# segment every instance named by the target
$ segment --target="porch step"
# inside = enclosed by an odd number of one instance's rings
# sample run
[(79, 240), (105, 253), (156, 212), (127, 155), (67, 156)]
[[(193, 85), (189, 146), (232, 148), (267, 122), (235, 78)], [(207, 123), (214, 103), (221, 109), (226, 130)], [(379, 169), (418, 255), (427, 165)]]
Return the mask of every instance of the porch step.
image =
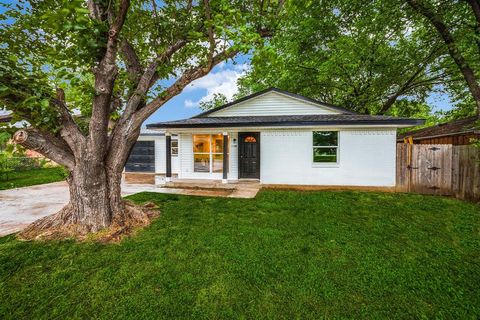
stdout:
[(233, 184), (223, 183), (220, 181), (212, 180), (214, 181), (205, 181), (185, 180), (180, 181), (176, 181), (166, 182), (163, 187), (168, 188), (194, 189), (211, 190), (230, 190), (232, 191), (237, 189), (237, 186)]

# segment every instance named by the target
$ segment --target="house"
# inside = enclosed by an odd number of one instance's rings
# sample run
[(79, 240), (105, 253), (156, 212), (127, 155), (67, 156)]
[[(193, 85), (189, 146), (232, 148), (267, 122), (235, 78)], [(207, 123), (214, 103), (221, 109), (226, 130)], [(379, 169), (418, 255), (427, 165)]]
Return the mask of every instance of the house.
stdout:
[[(184, 120), (165, 122), (146, 125), (150, 132), (158, 132), (158, 136), (144, 135), (140, 137), (137, 148), (149, 154), (148, 164), (137, 169), (154, 173), (159, 184), (164, 173), (167, 180), (200, 179), (221, 180), (225, 183), (246, 179), (254, 179), (265, 185), (313, 185), (336, 186), (368, 186), (395, 187), (396, 145), (396, 129), (418, 125), (424, 121), (386, 116), (361, 115), (343, 108), (277, 89), (271, 88), (251, 95)], [(165, 143), (165, 152), (156, 146)], [(138, 152), (134, 148), (133, 157)]]
[(480, 119), (475, 116), (452, 121), (416, 130), (409, 131), (398, 135), (397, 141), (402, 142), (411, 138), (414, 144), (441, 144), (464, 145), (470, 144), (472, 139), (480, 139)]

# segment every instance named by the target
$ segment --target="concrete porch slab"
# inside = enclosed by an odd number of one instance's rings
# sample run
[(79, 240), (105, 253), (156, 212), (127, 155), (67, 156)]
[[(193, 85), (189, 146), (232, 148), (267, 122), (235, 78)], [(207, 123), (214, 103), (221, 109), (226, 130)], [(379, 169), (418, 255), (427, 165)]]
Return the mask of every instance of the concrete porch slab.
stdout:
[[(167, 183), (161, 187), (165, 189), (186, 190), (197, 190), (208, 191), (208, 190), (217, 192), (219, 197), (220, 196), (243, 198), (252, 198), (256, 196), (261, 187), (261, 185), (258, 180), (242, 180), (228, 181), (228, 183), (223, 183), (222, 180), (193, 179), (192, 179), (175, 179)], [(225, 195), (220, 195), (222, 190), (225, 192), (230, 191), (230, 193)]]

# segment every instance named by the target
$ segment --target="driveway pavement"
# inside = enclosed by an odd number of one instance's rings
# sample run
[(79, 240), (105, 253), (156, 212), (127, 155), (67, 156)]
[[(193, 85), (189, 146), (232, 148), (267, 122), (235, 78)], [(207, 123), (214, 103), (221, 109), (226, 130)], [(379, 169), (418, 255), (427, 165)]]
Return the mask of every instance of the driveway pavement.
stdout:
[[(30, 223), (40, 218), (54, 213), (61, 209), (68, 201), (69, 197), (67, 182), (56, 182), (47, 184), (19, 188), (0, 191), (0, 236), (20, 231)], [(163, 188), (153, 185), (127, 184), (122, 184), (122, 195), (125, 196), (141, 192), (151, 192), (207, 196), (221, 196), (250, 198), (255, 196), (259, 188), (248, 190), (238, 190), (227, 193), (223, 190), (205, 190), (189, 189)]]

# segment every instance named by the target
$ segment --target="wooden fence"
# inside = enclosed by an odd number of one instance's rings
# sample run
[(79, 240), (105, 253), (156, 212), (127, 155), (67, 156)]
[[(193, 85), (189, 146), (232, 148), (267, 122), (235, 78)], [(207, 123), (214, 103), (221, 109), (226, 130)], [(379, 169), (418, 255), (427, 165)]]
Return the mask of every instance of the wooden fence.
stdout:
[(447, 195), (451, 195), (461, 199), (476, 201), (480, 201), (480, 149), (470, 146), (435, 145), (419, 144), (410, 145), (406, 144), (397, 144), (397, 191), (406, 192), (413, 192), (425, 194)]

